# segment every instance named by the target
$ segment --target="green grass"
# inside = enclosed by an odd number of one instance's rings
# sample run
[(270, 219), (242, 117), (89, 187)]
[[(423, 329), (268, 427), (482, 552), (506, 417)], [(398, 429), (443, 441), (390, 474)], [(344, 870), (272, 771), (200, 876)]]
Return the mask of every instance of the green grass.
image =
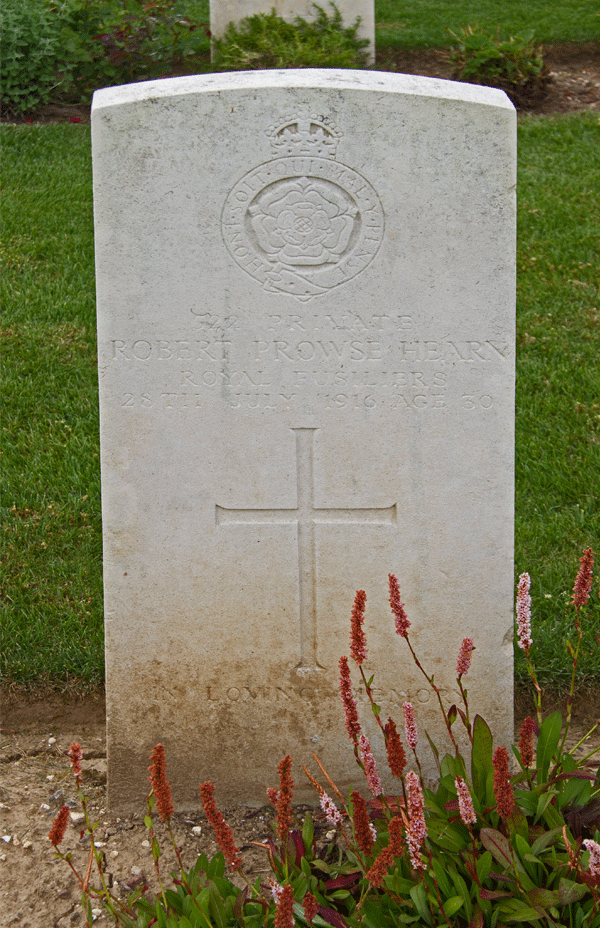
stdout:
[[(3, 127), (4, 248), (3, 298), (4, 312), (3, 520), (5, 609), (2, 666), (5, 679), (32, 686), (44, 681), (98, 683), (103, 676), (101, 577), (101, 543), (90, 150), (88, 128), (69, 125)], [(597, 113), (555, 118), (526, 118), (519, 125), (518, 375), (517, 394), (516, 573), (530, 571), (534, 604), (534, 656), (544, 686), (565, 687), (569, 666), (563, 637), (573, 635), (570, 597), (582, 548), (591, 544), (600, 555), (600, 337), (599, 246), (600, 130)], [(586, 609), (580, 683), (596, 687), (600, 672), (600, 610), (595, 579), (594, 603)], [(517, 680), (526, 674), (521, 653), (517, 650)]]
[(3, 667), (14, 681), (79, 680), (94, 684), (103, 678), (103, 645), (97, 379), (95, 356), (95, 312), (90, 147), (89, 131), (77, 125), (23, 127), (3, 130), (4, 233), (2, 250), (3, 360), (3, 527), (5, 606), (2, 655)]
[[(453, 43), (447, 29), (455, 32), (465, 25), (478, 23), (493, 32), (498, 28), (508, 34), (533, 29), (539, 41), (546, 43), (578, 42), (600, 40), (600, 13), (597, 0), (487, 0), (420, 0), (410, 3), (405, 0), (375, 0), (376, 41), (380, 50), (392, 45), (399, 47), (446, 47)], [(199, 21), (209, 19), (208, 0), (187, 0), (185, 5)], [(318, 5), (328, 10), (328, 0), (318, 0)]]
[[(550, 119), (526, 118), (519, 125), (518, 322), (516, 536), (516, 568), (532, 573), (532, 594), (537, 605), (537, 625), (546, 655), (541, 676), (546, 683), (563, 684), (568, 672), (562, 640), (570, 630), (573, 610), (567, 609), (581, 547), (592, 545), (600, 556), (600, 248), (597, 231), (600, 227), (600, 128), (597, 117), (591, 114)], [(596, 588), (595, 605), (583, 632), (589, 678), (600, 679), (600, 648), (594, 637), (600, 633), (600, 614)]]
[(464, 26), (479, 24), (494, 34), (498, 28), (505, 36), (534, 29), (538, 41), (548, 44), (600, 40), (600, 13), (597, 0), (578, 0), (571, 2), (560, 0), (461, 0), (421, 0), (410, 4), (399, 0), (375, 0), (376, 40), (378, 50), (382, 52), (390, 47), (446, 47), (454, 43), (448, 31), (457, 32)]

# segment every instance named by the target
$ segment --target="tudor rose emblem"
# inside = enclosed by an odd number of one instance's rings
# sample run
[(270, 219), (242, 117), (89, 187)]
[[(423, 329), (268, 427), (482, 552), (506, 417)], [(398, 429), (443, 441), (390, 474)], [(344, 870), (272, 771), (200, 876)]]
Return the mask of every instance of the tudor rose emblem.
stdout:
[(369, 182), (356, 171), (336, 160), (337, 148), (343, 134), (326, 116), (296, 114), (284, 118), (265, 132), (270, 141), (272, 158), (252, 169), (239, 180), (227, 197), (222, 211), (222, 232), (226, 246), (236, 263), (268, 291), (287, 294), (305, 301), (345, 283), (363, 271), (377, 253), (384, 232), (384, 214), (379, 198)]

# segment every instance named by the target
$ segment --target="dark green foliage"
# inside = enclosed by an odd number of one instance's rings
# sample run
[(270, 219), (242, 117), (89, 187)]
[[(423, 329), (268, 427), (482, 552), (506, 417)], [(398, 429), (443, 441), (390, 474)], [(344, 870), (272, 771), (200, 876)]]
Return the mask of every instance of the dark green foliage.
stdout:
[(64, 52), (76, 60), (72, 81), (78, 92), (88, 96), (96, 87), (165, 76), (174, 68), (181, 67), (187, 58), (207, 49), (207, 35), (208, 23), (199, 21), (194, 15), (193, 5), (176, 0), (121, 0), (117, 3), (106, 0), (63, 0), (65, 13)]
[(3, 0), (0, 10), (0, 41), (2, 50), (0, 68), (0, 79), (3, 113), (19, 114), (47, 102), (59, 83), (54, 63), (59, 52), (61, 41), (61, 27), (50, 7), (35, 0)]
[(230, 23), (223, 37), (214, 43), (214, 65), (217, 70), (227, 71), (290, 68), (362, 68), (366, 66), (368, 40), (360, 39), (357, 34), (359, 19), (351, 26), (344, 26), (340, 13), (335, 4), (331, 3), (331, 14), (314, 3), (315, 18), (310, 22), (298, 16), (293, 23), (286, 22), (272, 10), (268, 15), (260, 13), (242, 20), (239, 24)]
[[(367, 643), (362, 625), (352, 623), (351, 644), (359, 687), (369, 701), (380, 748), (376, 762), (366, 735), (351, 734), (360, 782), (366, 777), (368, 802), (355, 790), (347, 801), (313, 753), (329, 794), (307, 768), (303, 769), (319, 795), (328, 845), (318, 848), (312, 814), (293, 824), (289, 755), (279, 763), (279, 790), (267, 790), (274, 809), (273, 835), (264, 846), (275, 876), (268, 887), (249, 883), (234, 837), (213, 801), (213, 784), (201, 786), (203, 809), (229, 865), (246, 884), (241, 892), (225, 874), (225, 860), (221, 852), (209, 861), (203, 854), (190, 871), (185, 870), (171, 829), (172, 808), (162, 746), (156, 746), (151, 758), (151, 788), (145, 820), (158, 879), (161, 850), (155, 831), (154, 804), (161, 811), (180, 869), (173, 874), (174, 889), (161, 888), (155, 899), (146, 898), (143, 887), (126, 903), (114, 897), (103, 878), (103, 853), (92, 845), (100, 881), (94, 889), (74, 870), (82, 887), (84, 910), (100, 902), (115, 925), (124, 928), (269, 928), (308, 924), (307, 905), (315, 928), (397, 928), (403, 924), (423, 928), (503, 928), (515, 924), (534, 924), (544, 928), (600, 928), (600, 780), (588, 734), (573, 749), (566, 748), (571, 719), (569, 702), (564, 722), (559, 711), (544, 715), (529, 643), (526, 657), (535, 692), (536, 718), (526, 719), (511, 758), (505, 745), (494, 745), (492, 732), (481, 715), (473, 717), (465, 682), (478, 655), (472, 639), (464, 639), (456, 669), (457, 704), (449, 706), (414, 650), (406, 628), (398, 641), (399, 659), (405, 644), (439, 706), (444, 722), (446, 755), (428, 738), (437, 768), (436, 784), (427, 788), (421, 772), (424, 749), (417, 739), (413, 707), (409, 704), (413, 735), (405, 752), (397, 737), (397, 725), (383, 725), (372, 691), (374, 676), (363, 668)], [(569, 613), (575, 631), (586, 616), (594, 575), (593, 552), (589, 548), (582, 556)], [(528, 639), (529, 585), (518, 584), (519, 638)], [(386, 754), (395, 786), (385, 794), (380, 777)], [(80, 778), (77, 782), (88, 835), (94, 832)], [(571, 648), (571, 698), (574, 694), (575, 671), (582, 640)], [(52, 836), (60, 821), (58, 816), (50, 836), (59, 858), (69, 861)], [(390, 593), (397, 582), (390, 575)]]
[[(3, 52), (2, 56), (1, 79), (4, 113), (15, 115), (32, 111), (50, 100), (68, 102), (89, 102), (93, 91), (99, 87), (170, 75), (173, 70), (185, 72), (191, 58), (209, 52), (208, 22), (201, 19), (197, 3), (192, 0), (5, 0), (0, 16)], [(190, 67), (197, 71), (197, 64)]]
[(535, 41), (533, 31), (524, 36), (516, 35), (503, 40), (498, 33), (494, 37), (479, 26), (467, 26), (458, 34), (450, 33), (457, 44), (453, 47), (450, 57), (454, 67), (453, 78), (464, 82), (490, 86), (504, 90), (515, 105), (520, 106), (543, 99), (548, 83), (548, 73), (544, 65), (542, 49)]

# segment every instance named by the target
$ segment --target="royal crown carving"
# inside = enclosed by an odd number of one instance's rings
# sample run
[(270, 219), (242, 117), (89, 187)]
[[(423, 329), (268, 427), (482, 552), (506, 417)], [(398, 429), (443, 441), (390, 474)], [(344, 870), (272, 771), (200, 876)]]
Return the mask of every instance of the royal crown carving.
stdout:
[(266, 133), (270, 140), (273, 157), (307, 156), (335, 159), (339, 140), (342, 136), (342, 132), (328, 117), (315, 114), (297, 114), (285, 117), (276, 124), (269, 127)]

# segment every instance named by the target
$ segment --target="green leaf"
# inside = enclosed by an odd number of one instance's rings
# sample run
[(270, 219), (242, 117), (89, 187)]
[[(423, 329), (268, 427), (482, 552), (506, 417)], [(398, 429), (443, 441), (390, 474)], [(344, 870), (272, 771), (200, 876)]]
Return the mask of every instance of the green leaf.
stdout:
[(450, 874), (455, 887), (458, 894), (462, 896), (465, 905), (466, 913), (466, 918), (471, 919), (472, 915), (472, 904), (468, 887), (465, 881), (460, 874), (459, 874), (453, 869), (451, 869)]
[(540, 784), (547, 780), (550, 763), (557, 749), (562, 729), (562, 717), (560, 712), (555, 711), (546, 718), (541, 726), (538, 740), (536, 757), (537, 783)]
[(510, 909), (506, 909), (509, 903), (500, 904), (498, 908), (500, 913), (500, 917), (512, 922), (517, 922), (536, 921), (544, 917), (544, 913), (539, 913), (533, 908), (522, 903), (517, 900), (511, 900), (514, 906)]
[(480, 883), (483, 883), (487, 878), (492, 868), (493, 858), (490, 851), (485, 851), (477, 860), (476, 866), (478, 879)]
[(562, 828), (558, 827), (545, 832), (536, 839), (531, 849), (531, 853), (535, 856), (539, 855), (550, 844), (554, 841), (554, 839), (562, 835)]
[(431, 819), (428, 824), (428, 835), (431, 840), (444, 849), (452, 853), (457, 853), (463, 850), (469, 843), (468, 832), (464, 828), (464, 834), (459, 831), (458, 827), (441, 819)]
[(146, 815), (144, 818), (144, 823), (145, 827), (149, 830), (153, 828), (153, 821), (150, 815)]
[(554, 805), (550, 803), (547, 807), (542, 817), (544, 822), (552, 829), (564, 825), (564, 820)]
[(432, 860), (432, 865), (436, 880), (443, 896), (449, 897), (452, 892), (452, 886), (446, 874), (446, 870), (444, 864), (434, 856)]
[(209, 893), (209, 911), (211, 916), (214, 920), (217, 928), (227, 928), (227, 919), (221, 895), (214, 882), (209, 881), (208, 885)]
[(527, 816), (534, 816), (538, 807), (539, 799), (538, 795), (534, 792), (526, 790), (515, 790), (515, 798), (517, 803)]
[(432, 925), (431, 915), (427, 903), (427, 897), (425, 888), (423, 884), (419, 883), (411, 888), (410, 892), (410, 896), (421, 918), (425, 921), (428, 926)]
[(537, 887), (528, 891), (526, 894), (528, 900), (532, 905), (542, 907), (549, 907), (555, 905), (560, 902), (559, 893), (541, 887)]
[(493, 856), (496, 861), (506, 868), (513, 868), (513, 864), (511, 846), (507, 838), (500, 832), (491, 828), (482, 828), (480, 831), (480, 839), (483, 845)]
[(569, 905), (580, 900), (583, 896), (587, 894), (588, 890), (586, 886), (564, 878), (560, 878), (558, 889), (559, 901), (561, 905)]
[(534, 822), (537, 822), (544, 814), (554, 798), (556, 794), (554, 790), (549, 790), (548, 792), (542, 793), (537, 802)]
[(487, 804), (486, 787), (489, 772), (493, 769), (492, 760), (492, 749), (493, 741), (491, 732), (488, 725), (480, 715), (476, 715), (473, 725), (473, 738), (471, 772), (471, 776), (474, 792), (480, 799), (482, 803)]
[(510, 815), (505, 821), (512, 832), (517, 834), (526, 840), (529, 834), (529, 829), (527, 820), (523, 812), (519, 807), (518, 804), (515, 804)]
[(314, 826), (312, 817), (310, 813), (307, 813), (303, 825), (302, 834), (302, 838), (305, 850), (307, 854), (311, 852), (314, 838)]
[(446, 901), (443, 906), (444, 914), (449, 917), (455, 914), (463, 905), (464, 900), (463, 900), (462, 896), (453, 896)]

